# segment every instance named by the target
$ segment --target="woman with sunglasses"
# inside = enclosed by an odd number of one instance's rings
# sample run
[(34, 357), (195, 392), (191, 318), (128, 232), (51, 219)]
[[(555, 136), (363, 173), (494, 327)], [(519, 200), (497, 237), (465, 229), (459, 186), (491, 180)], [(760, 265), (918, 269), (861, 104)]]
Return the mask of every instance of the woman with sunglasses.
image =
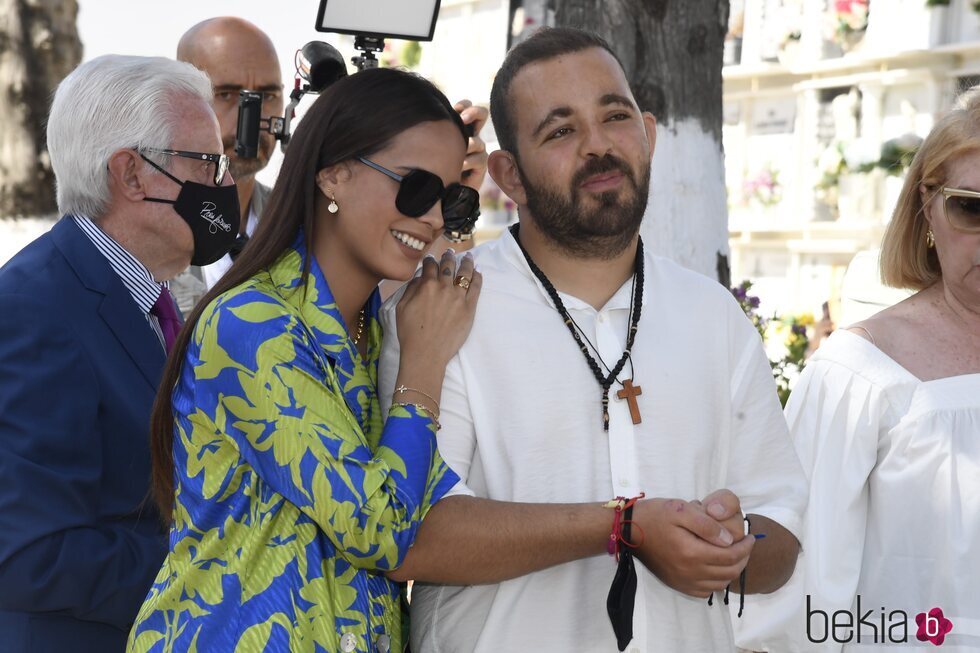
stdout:
[[(881, 247), (881, 276), (887, 285), (919, 291), (906, 300), (830, 337), (808, 363), (785, 409), (799, 455), (811, 481), (802, 552), (794, 579), (755, 613), (767, 636), (744, 644), (770, 651), (829, 650), (887, 651), (871, 645), (897, 642), (906, 630), (909, 642), (945, 643), (941, 651), (976, 651), (980, 640), (980, 564), (980, 354), (980, 86), (964, 93), (953, 110), (938, 121), (915, 156)], [(854, 629), (827, 630), (842, 622), (839, 610), (851, 612)], [(870, 610), (873, 614), (861, 627), (857, 621)]]
[(438, 455), (435, 438), (444, 368), (470, 330), (482, 279), (470, 259), (425, 259), (420, 275), (409, 283), (398, 318), (401, 349), (400, 389), (388, 414), (381, 415), (376, 391), (382, 332), (377, 319), (380, 279), (411, 279), (429, 243), (456, 222), (470, 220), (478, 205), (478, 193), (457, 183), (468, 141), (463, 122), (443, 95), (425, 79), (395, 70), (375, 68), (338, 81), (318, 98), (297, 128), (258, 230), (232, 268), (192, 311), (168, 361), (152, 418), (154, 493), (164, 515), (172, 515), (170, 551), (131, 632), (129, 650), (268, 651), (401, 651), (399, 588), (383, 574), (399, 566), (425, 513), (459, 480)]

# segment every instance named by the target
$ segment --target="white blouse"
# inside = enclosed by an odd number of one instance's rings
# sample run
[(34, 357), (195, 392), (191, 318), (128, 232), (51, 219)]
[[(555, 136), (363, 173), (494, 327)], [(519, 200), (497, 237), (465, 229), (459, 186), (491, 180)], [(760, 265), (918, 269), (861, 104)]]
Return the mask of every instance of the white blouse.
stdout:
[[(894, 642), (907, 632), (908, 646), (934, 647), (917, 639), (917, 615), (938, 607), (953, 626), (941, 648), (942, 652), (980, 651), (980, 373), (923, 382), (863, 338), (848, 331), (838, 331), (820, 348), (804, 370), (785, 410), (798, 454), (811, 485), (804, 530), (803, 551), (791, 582), (773, 595), (758, 597), (737, 628), (739, 644), (749, 649), (779, 652), (808, 650), (895, 651)], [(937, 621), (926, 623), (930, 635), (937, 633)]]

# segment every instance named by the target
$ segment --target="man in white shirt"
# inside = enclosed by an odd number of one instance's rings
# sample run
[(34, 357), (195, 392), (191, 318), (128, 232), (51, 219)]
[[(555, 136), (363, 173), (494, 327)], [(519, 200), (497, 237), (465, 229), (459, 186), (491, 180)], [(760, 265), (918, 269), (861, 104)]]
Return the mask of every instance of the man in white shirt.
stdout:
[[(787, 434), (768, 363), (757, 335), (725, 287), (641, 250), (638, 233), (646, 202), (656, 129), (653, 116), (638, 109), (618, 60), (602, 39), (578, 30), (546, 29), (511, 50), (495, 80), (490, 109), (502, 150), (490, 155), (490, 175), (520, 207), (520, 227), (473, 251), (484, 280), (473, 330), (447, 371), (443, 389), (393, 388), (398, 359), (394, 302), (386, 304), (381, 396), (403, 401), (422, 390), (441, 401), (439, 449), (463, 483), (431, 509), (398, 576), (441, 584), (415, 583), (412, 607), (412, 649), (424, 651), (621, 651), (606, 612), (606, 596), (617, 566), (594, 543), (595, 507), (612, 497), (666, 497), (637, 502), (632, 537), (640, 561), (629, 651), (716, 652), (734, 650), (728, 609), (704, 598), (728, 586), (738, 592), (742, 568), (747, 592), (771, 592), (787, 580), (795, 563), (807, 484)], [(751, 518), (751, 532), (766, 538), (743, 537), (742, 510)]]

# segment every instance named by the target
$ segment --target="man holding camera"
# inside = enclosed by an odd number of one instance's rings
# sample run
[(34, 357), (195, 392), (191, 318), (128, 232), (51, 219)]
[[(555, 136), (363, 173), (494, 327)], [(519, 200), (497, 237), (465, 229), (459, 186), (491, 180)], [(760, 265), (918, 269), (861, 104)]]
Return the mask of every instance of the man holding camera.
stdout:
[(241, 214), (240, 235), (230, 253), (209, 266), (193, 267), (174, 282), (174, 294), (182, 311), (188, 312), (202, 295), (230, 268), (233, 259), (254, 232), (271, 189), (256, 180), (255, 175), (267, 166), (276, 146), (276, 138), (267, 131), (260, 131), (257, 156), (253, 158), (238, 157), (235, 151), (239, 95), (240, 90), (250, 90), (262, 94), (261, 114), (263, 118), (282, 116), (284, 106), (283, 87), (279, 61), (272, 40), (255, 25), (240, 18), (227, 16), (208, 19), (191, 27), (181, 38), (177, 50), (177, 59), (192, 64), (210, 77), (214, 90), (212, 107), (218, 119), (224, 152), (230, 158), (230, 171), (237, 184)]

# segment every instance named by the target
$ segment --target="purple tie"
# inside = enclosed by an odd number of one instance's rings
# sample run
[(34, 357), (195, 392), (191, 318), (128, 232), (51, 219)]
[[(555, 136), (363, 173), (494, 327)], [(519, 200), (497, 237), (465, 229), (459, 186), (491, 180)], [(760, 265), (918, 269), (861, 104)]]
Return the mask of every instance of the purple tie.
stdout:
[(157, 317), (164, 339), (166, 352), (170, 352), (176, 339), (178, 333), (182, 325), (182, 320), (177, 312), (173, 298), (170, 292), (163, 286), (160, 294), (150, 313)]

